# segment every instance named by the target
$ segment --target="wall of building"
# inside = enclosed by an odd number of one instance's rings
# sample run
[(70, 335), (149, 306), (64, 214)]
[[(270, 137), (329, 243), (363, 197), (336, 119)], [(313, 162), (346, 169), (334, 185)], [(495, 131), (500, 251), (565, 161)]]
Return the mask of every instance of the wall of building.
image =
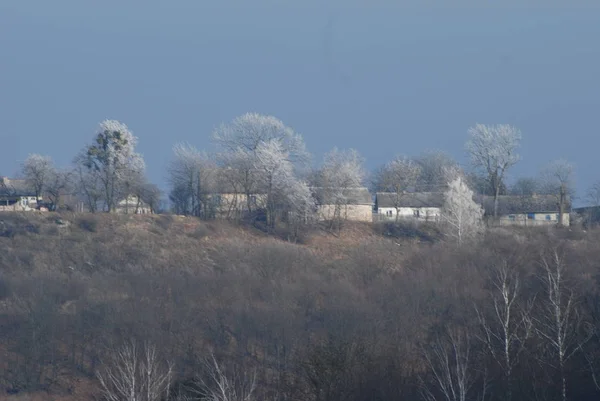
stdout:
[(121, 200), (117, 205), (115, 209), (115, 213), (124, 214), (151, 214), (152, 212), (151, 208), (143, 201), (139, 200), (137, 196), (130, 196), (129, 198)]
[(317, 209), (317, 216), (320, 221), (337, 219), (336, 213), (339, 209), (339, 218), (351, 221), (372, 222), (373, 216), (372, 205), (319, 205)]
[[(558, 223), (559, 217), (559, 213), (552, 212), (554, 213), (532, 213), (512, 214), (500, 217), (498, 222), (502, 225), (515, 225), (532, 226), (555, 225)], [(570, 213), (564, 213), (562, 224), (566, 226), (570, 224)]]
[(398, 209), (391, 207), (381, 207), (377, 209), (378, 220), (392, 220), (396, 220), (396, 213), (398, 212), (399, 218), (416, 218), (416, 219), (428, 221), (428, 220), (435, 221), (439, 220), (441, 213), (441, 209), (437, 207), (403, 207)]

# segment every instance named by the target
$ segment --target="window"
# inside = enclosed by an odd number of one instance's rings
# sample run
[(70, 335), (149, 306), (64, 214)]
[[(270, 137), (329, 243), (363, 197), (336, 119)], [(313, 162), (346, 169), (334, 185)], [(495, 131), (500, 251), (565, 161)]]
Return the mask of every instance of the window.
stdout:
[(220, 194), (216, 194), (215, 196), (214, 194), (214, 202), (216, 205), (220, 205), (222, 201), (222, 198)]
[(515, 221), (516, 217), (515, 215), (510, 215), (508, 216), (509, 220), (514, 221)]
[(249, 196), (250, 204), (255, 205), (257, 204), (257, 200), (256, 195), (251, 195)]
[(420, 210), (418, 209), (416, 209), (413, 211), (414, 217), (419, 218), (420, 216)]
[(551, 221), (552, 219), (551, 214), (550, 216), (549, 214), (545, 216), (545, 218), (547, 221)]
[(392, 216), (393, 214), (394, 213), (390, 210), (386, 211), (386, 213), (387, 216)]
[(528, 213), (527, 215), (527, 219), (530, 220), (534, 220), (535, 218), (535, 214), (533, 213)]

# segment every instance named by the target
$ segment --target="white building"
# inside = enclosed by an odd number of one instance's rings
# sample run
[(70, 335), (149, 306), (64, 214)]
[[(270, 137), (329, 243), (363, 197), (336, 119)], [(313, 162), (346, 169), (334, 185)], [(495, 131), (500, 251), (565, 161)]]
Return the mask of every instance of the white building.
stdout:
[(400, 193), (380, 192), (376, 193), (375, 204), (375, 208), (376, 220), (384, 220), (415, 219), (425, 221), (439, 221), (444, 200), (444, 193), (434, 192), (408, 193)]

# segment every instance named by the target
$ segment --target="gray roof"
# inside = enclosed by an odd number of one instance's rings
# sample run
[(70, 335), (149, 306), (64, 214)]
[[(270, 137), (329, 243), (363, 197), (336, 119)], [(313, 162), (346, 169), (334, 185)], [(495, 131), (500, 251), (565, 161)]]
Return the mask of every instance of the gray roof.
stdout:
[[(349, 188), (339, 189), (341, 188), (313, 187), (310, 188), (317, 203), (321, 205), (336, 204), (340, 202), (349, 205), (372, 205), (372, 198), (367, 188), (363, 187)], [(337, 197), (342, 198), (336, 201)]]
[(27, 184), (26, 180), (16, 179), (9, 179), (5, 177), (0, 177), (0, 196), (9, 197), (31, 196), (35, 196), (35, 191)]
[(383, 207), (393, 208), (396, 207), (411, 207), (415, 208), (422, 207), (433, 207), (442, 208), (444, 201), (444, 194), (440, 192), (431, 192), (409, 193), (400, 194), (385, 192), (376, 193), (376, 203), (378, 208)]
[[(502, 195), (498, 197), (498, 215), (520, 214), (527, 213), (545, 213), (543, 212), (555, 213), (559, 213), (559, 206), (557, 197), (553, 195), (516, 196)], [(486, 215), (493, 215), (494, 197), (490, 196), (475, 195), (474, 200), (482, 205), (485, 211)], [(566, 211), (570, 210), (570, 202), (568, 202)]]

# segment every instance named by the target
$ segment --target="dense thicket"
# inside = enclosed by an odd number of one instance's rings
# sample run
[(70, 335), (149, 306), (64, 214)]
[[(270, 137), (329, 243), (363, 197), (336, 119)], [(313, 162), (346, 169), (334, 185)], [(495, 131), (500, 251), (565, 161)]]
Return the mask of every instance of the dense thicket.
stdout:
[(173, 364), (171, 398), (198, 397), (201, 382), (211, 386), (208, 360), (213, 356), (234, 388), (240, 388), (255, 375), (256, 384), (252, 400), (524, 400), (597, 399), (596, 373), (598, 368), (600, 314), (598, 233), (550, 229), (517, 229), (489, 231), (479, 245), (461, 248), (441, 243), (393, 237), (395, 230), (367, 231), (357, 241), (315, 232), (305, 245), (294, 245), (233, 226), (166, 217), (72, 215), (29, 218), (6, 214), (0, 224), (0, 387), (7, 393), (46, 391), (63, 395), (76, 387), (76, 378), (97, 383), (96, 377), (124, 343), (154, 344), (160, 359)]

